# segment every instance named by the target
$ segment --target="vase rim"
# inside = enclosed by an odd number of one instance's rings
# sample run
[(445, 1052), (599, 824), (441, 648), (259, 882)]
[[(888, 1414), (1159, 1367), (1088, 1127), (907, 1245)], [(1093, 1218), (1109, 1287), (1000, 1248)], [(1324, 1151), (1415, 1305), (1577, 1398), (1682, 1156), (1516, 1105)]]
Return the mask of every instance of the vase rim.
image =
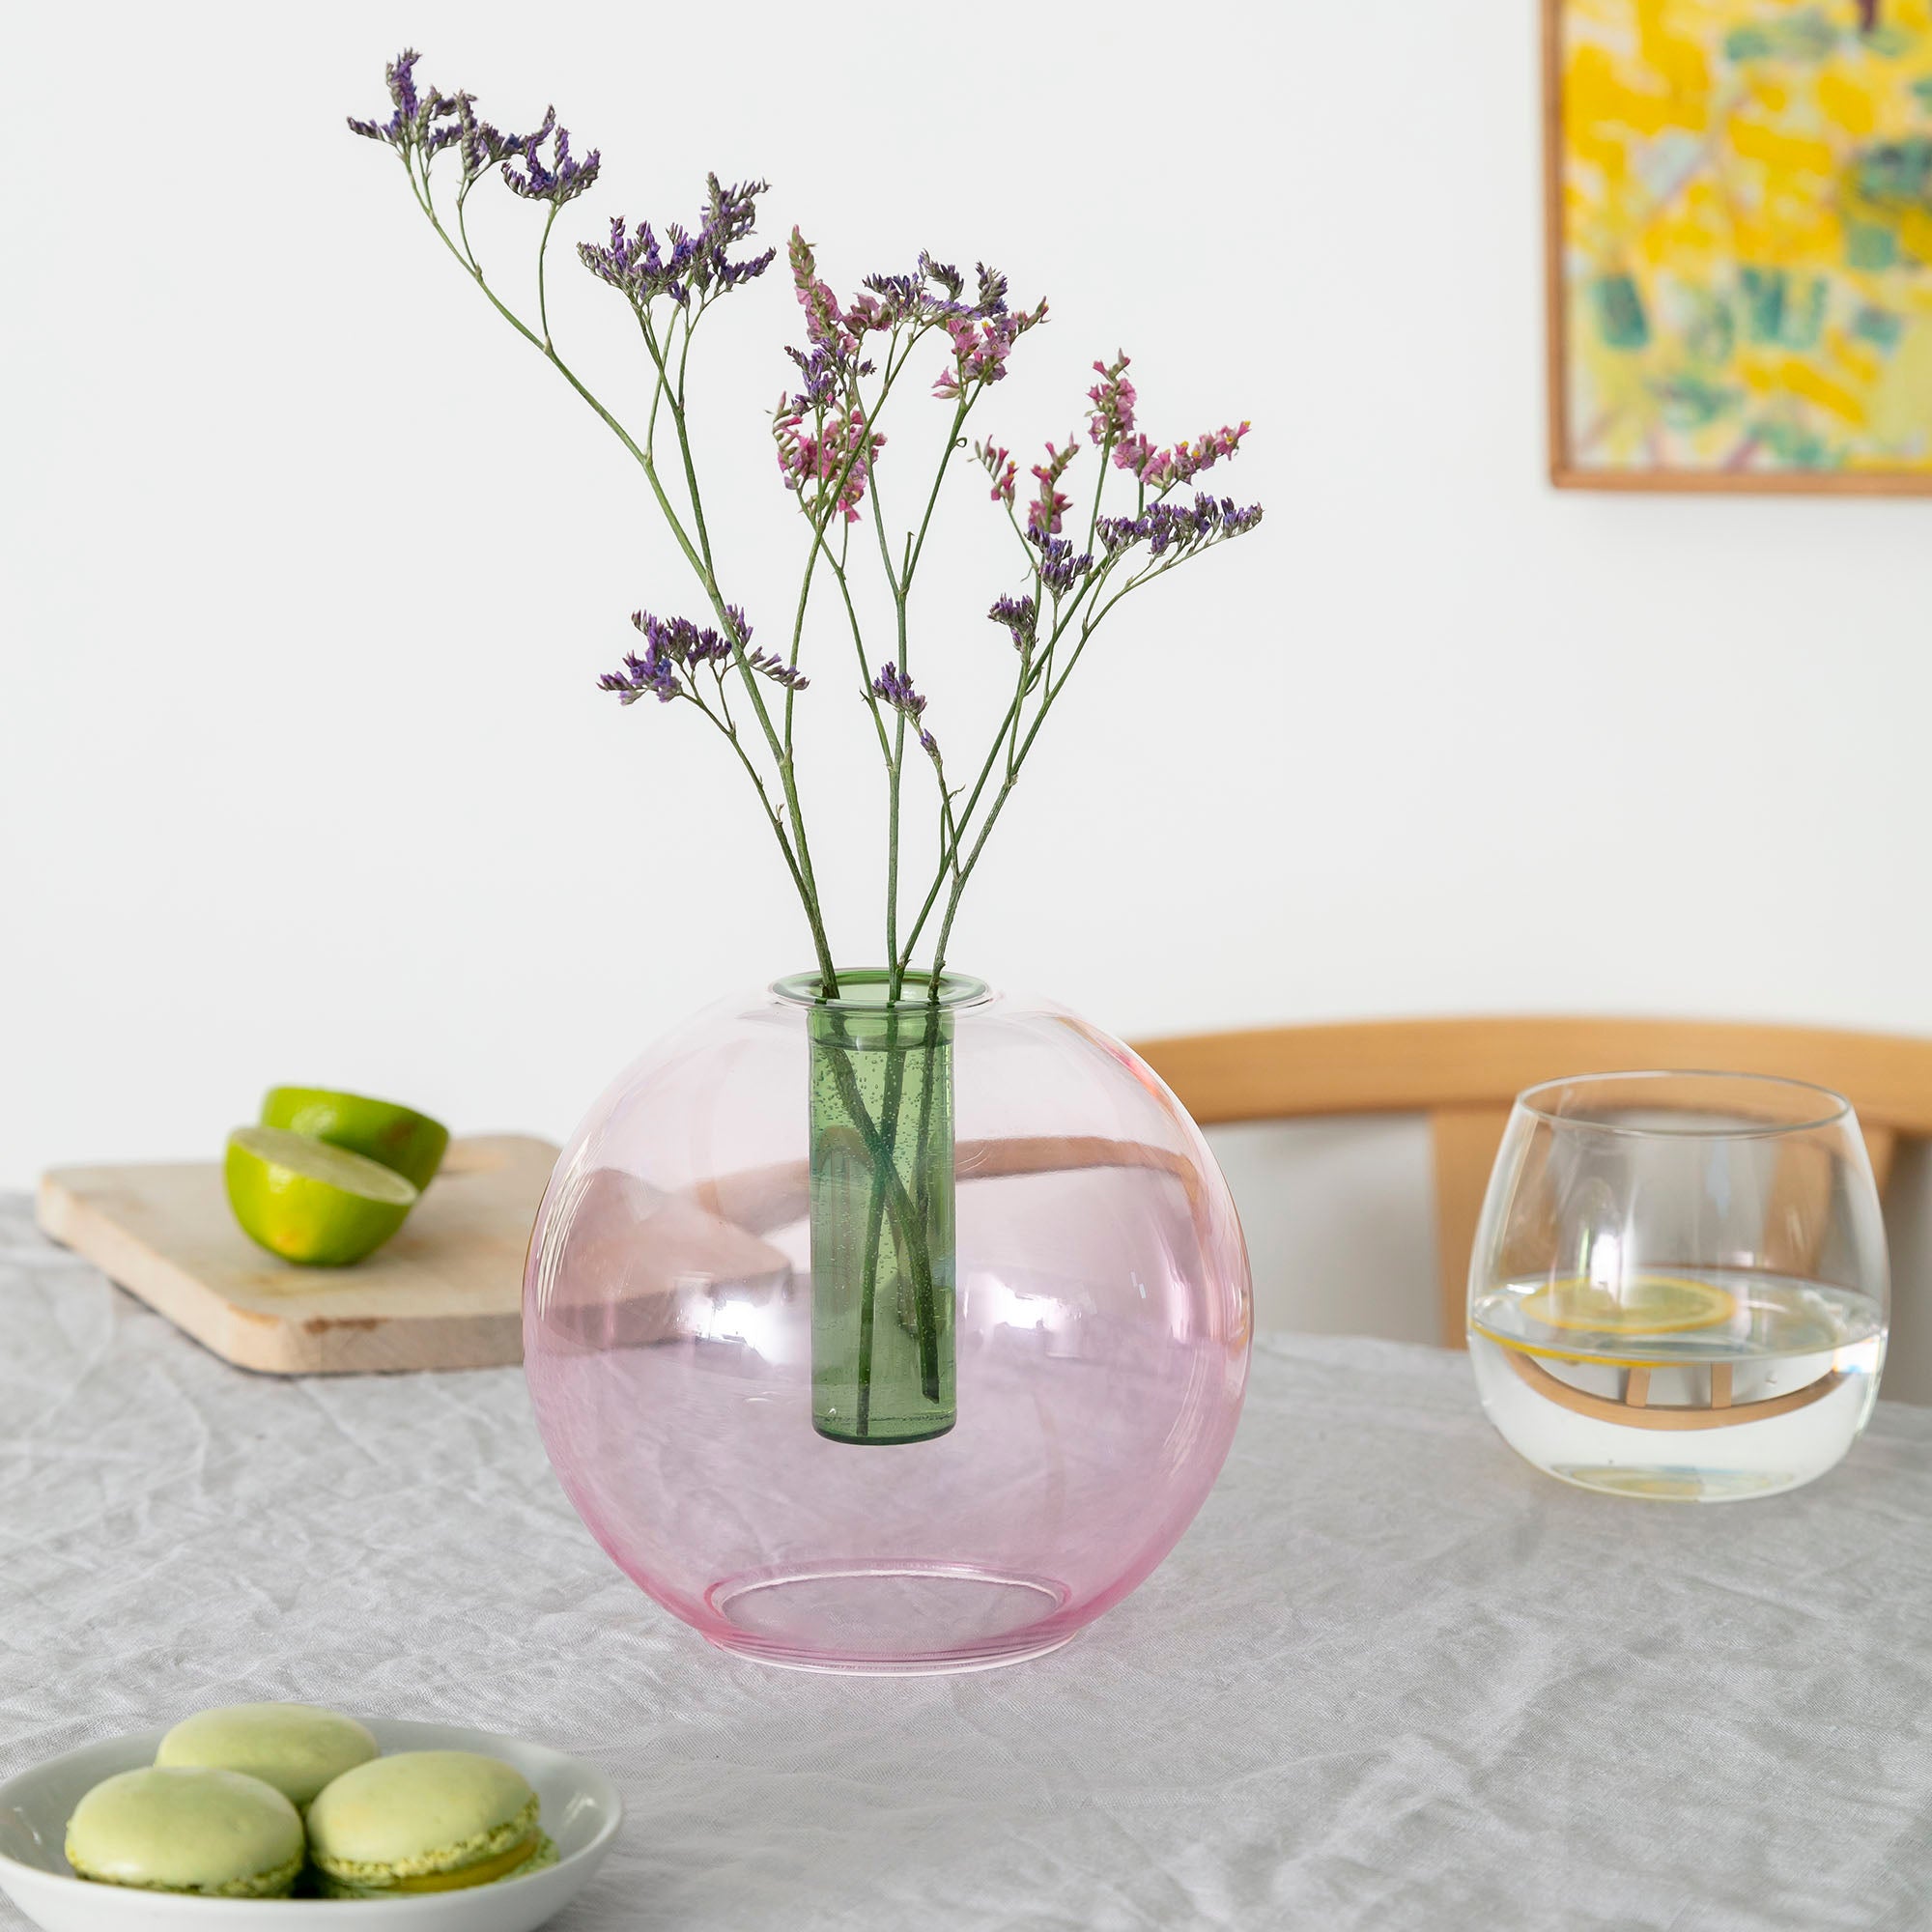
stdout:
[(770, 990), (776, 998), (793, 1005), (857, 1012), (928, 1008), (936, 1004), (942, 1010), (954, 1010), (982, 1004), (992, 997), (987, 983), (976, 978), (948, 971), (939, 976), (937, 997), (932, 996), (933, 976), (930, 972), (909, 970), (901, 976), (902, 996), (894, 1003), (884, 993), (890, 978), (887, 968), (839, 969), (839, 994), (829, 999), (820, 991), (821, 980), (816, 968), (791, 975), (773, 982)]

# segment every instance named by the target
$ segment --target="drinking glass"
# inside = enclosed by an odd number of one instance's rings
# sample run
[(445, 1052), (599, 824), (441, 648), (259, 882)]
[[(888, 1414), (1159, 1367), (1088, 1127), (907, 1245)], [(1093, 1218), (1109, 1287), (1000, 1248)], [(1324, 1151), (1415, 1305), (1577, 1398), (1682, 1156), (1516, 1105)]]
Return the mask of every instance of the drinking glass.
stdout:
[(1836, 1464), (1863, 1428), (1875, 1399), (1888, 1335), (1889, 1274), (1884, 1229), (1871, 1166), (1852, 1105), (1833, 1092), (1789, 1079), (1710, 1072), (1639, 1072), (1567, 1078), (1528, 1089), (1516, 1101), (1492, 1173), (1470, 1263), (1467, 1338), (1484, 1409), (1510, 1446), (1541, 1470), (1584, 1488), (1639, 1497), (1706, 1502), (1773, 1494), (1811, 1481)]

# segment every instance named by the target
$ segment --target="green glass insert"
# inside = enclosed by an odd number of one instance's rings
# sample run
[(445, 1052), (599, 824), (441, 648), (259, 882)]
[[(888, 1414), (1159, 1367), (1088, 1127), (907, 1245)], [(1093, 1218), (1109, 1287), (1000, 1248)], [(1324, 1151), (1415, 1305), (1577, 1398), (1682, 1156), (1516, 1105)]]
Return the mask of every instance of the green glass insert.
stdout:
[(923, 1441), (947, 1433), (956, 1420), (953, 1010), (985, 996), (980, 982), (944, 975), (935, 1000), (928, 978), (908, 974), (895, 1002), (884, 971), (841, 972), (838, 998), (822, 999), (816, 975), (799, 975), (775, 990), (808, 1007), (813, 1423), (819, 1435), (846, 1443), (886, 1444)]

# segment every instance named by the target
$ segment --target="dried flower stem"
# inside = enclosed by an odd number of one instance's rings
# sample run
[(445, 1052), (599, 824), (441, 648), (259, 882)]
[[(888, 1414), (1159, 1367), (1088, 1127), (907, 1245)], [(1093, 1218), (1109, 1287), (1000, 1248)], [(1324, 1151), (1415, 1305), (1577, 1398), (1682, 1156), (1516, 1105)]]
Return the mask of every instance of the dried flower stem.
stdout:
[[(934, 1000), (963, 895), (1041, 730), (1096, 629), (1127, 593), (1258, 523), (1261, 512), (1198, 495), (1188, 506), (1170, 494), (1239, 448), (1246, 423), (1159, 449), (1135, 428), (1136, 394), (1124, 354), (1095, 367), (1089, 438), (1099, 453), (1082, 552), (1061, 535), (1080, 437), (1046, 445), (1023, 526), (1014, 503), (1018, 467), (1004, 448), (976, 449), (1026, 559), (1029, 593), (998, 599), (990, 614), (1010, 628), (1017, 653), (1012, 694), (970, 789), (952, 790), (912, 668), (912, 591), (938, 503), (975, 405), (1003, 376), (1013, 344), (1046, 319), (1046, 307), (1010, 309), (1004, 277), (980, 265), (974, 298), (958, 270), (923, 254), (910, 274), (877, 274), (845, 305), (818, 278), (814, 251), (795, 228), (786, 253), (809, 344), (788, 352), (805, 384), (774, 415), (780, 466), (810, 532), (785, 657), (750, 649), (751, 624), (723, 595), (688, 412), (689, 359), (696, 327), (712, 299), (761, 275), (778, 251), (734, 258), (729, 251), (753, 232), (761, 182), (726, 188), (713, 175), (697, 229), (611, 222), (609, 244), (578, 243), (580, 260), (631, 303), (655, 378), (641, 444), (556, 350), (548, 304), (548, 248), (561, 210), (599, 179), (600, 156), (575, 156), (553, 109), (530, 135), (503, 134), (477, 117), (472, 96), (416, 88), (414, 52), (406, 52), (387, 69), (388, 121), (351, 121), (353, 130), (395, 149), (425, 218), (498, 314), (552, 365), (639, 464), (670, 535), (701, 587), (720, 628), (700, 633), (684, 619), (649, 619), (647, 651), (601, 681), (628, 703), (646, 694), (693, 702), (724, 737), (747, 774), (806, 913), (823, 988), (836, 995), (838, 982), (799, 795), (795, 726), (805, 626), (821, 561), (837, 585), (886, 773), (885, 937), (889, 999), (899, 1001), (923, 934), (938, 915), (929, 986)], [(953, 408), (919, 520), (895, 552), (879, 484), (880, 422), (914, 354), (932, 337), (951, 345), (932, 393)], [(546, 212), (535, 253), (535, 327), (492, 287), (469, 238), (466, 204), (476, 183), (491, 173)], [(937, 859), (911, 924), (901, 922), (905, 758), (913, 737), (932, 763), (938, 792)], [(893, 611), (894, 654), (881, 664), (867, 648), (850, 578), (849, 533), (866, 498)], [(459, 157), (453, 234), (436, 206), (431, 163), (446, 150)], [(657, 461), (657, 428), (668, 417), (676, 440), (683, 505), (674, 502)], [(1133, 516), (1101, 514), (1110, 469), (1133, 477)], [(723, 664), (727, 660), (756, 732), (748, 740), (733, 714)], [(783, 686), (781, 710), (763, 689), (767, 682)], [(867, 340), (878, 341), (882, 368), (866, 357)], [(839, 517), (847, 525), (835, 551), (829, 532)]]

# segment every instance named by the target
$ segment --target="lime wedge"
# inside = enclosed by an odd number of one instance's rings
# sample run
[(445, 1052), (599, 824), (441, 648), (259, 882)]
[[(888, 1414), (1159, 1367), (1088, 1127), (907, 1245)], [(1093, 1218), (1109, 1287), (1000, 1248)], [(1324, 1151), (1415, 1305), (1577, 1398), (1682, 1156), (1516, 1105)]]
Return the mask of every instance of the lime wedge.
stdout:
[(1524, 1298), (1519, 1306), (1523, 1315), (1549, 1327), (1627, 1336), (1659, 1335), (1710, 1327), (1728, 1321), (1737, 1310), (1736, 1296), (1717, 1284), (1693, 1277), (1645, 1274), (1625, 1277), (1613, 1285), (1574, 1277), (1553, 1281)]
[(259, 1114), (262, 1125), (288, 1129), (371, 1158), (408, 1179), (418, 1190), (426, 1188), (438, 1171), (449, 1140), (448, 1130), (436, 1120), (400, 1104), (331, 1090), (283, 1086), (270, 1091)]
[(277, 1127), (243, 1126), (229, 1135), (224, 1176), (230, 1204), (242, 1230), (260, 1245), (287, 1261), (308, 1265), (345, 1265), (364, 1259), (397, 1232), (419, 1197), (417, 1188), (405, 1178), (378, 1162), (307, 1136)]

